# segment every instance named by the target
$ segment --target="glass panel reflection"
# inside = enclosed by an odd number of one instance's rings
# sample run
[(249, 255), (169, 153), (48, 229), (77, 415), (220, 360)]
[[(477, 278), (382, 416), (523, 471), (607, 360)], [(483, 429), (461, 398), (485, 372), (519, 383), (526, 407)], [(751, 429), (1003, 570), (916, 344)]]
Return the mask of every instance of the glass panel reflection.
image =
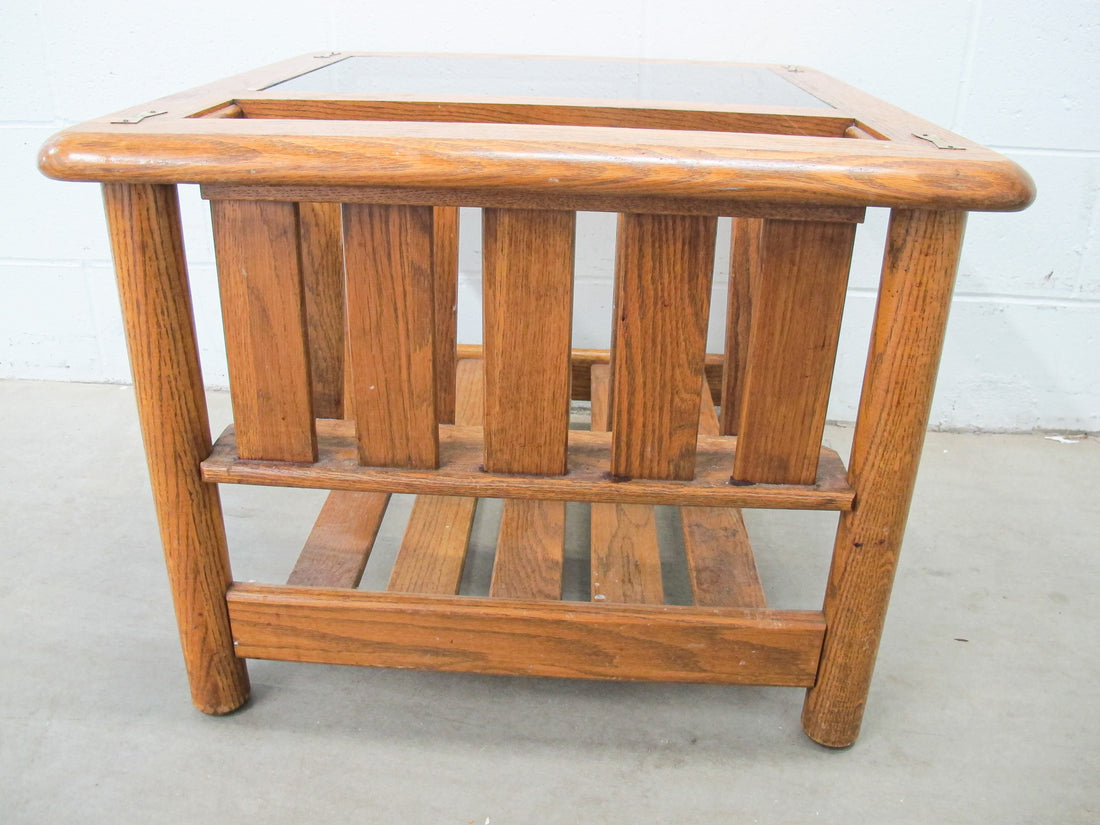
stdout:
[(290, 92), (327, 93), (352, 93), (374, 98), (395, 95), (432, 96), (545, 97), (741, 105), (765, 105), (830, 108), (828, 104), (792, 84), (768, 68), (701, 63), (652, 62), (591, 59), (430, 56), (353, 56), (267, 88)]

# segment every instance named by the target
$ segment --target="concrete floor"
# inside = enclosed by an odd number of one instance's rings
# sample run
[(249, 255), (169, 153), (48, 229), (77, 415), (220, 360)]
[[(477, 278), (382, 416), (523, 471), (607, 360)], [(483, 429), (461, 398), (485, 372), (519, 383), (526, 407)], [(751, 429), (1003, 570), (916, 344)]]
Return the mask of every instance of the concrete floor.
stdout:
[[(799, 731), (800, 690), (572, 682), (252, 662), (253, 700), (229, 718), (209, 718), (190, 708), (129, 387), (0, 381), (0, 823), (362, 822), (367, 823), (605, 823), (678, 822), (1092, 823), (1100, 820), (1100, 494), (1100, 443), (1094, 438), (1066, 444), (1040, 436), (930, 435), (862, 737), (851, 750), (833, 752), (815, 745)], [(284, 580), (322, 498), (314, 492), (227, 487), (223, 493), (237, 579)], [(749, 520), (768, 597), (779, 607), (819, 604), (835, 515), (751, 513)], [(473, 593), (486, 586), (492, 507), (477, 524), (466, 586)], [(384, 579), (385, 548), (401, 525), (388, 523), (364, 585)], [(566, 585), (584, 589), (584, 559), (570, 557)], [(218, 429), (230, 418), (226, 396), (213, 394), (211, 415)], [(670, 557), (666, 584), (674, 599), (684, 586)], [(851, 430), (832, 427), (827, 436), (844, 455)]]

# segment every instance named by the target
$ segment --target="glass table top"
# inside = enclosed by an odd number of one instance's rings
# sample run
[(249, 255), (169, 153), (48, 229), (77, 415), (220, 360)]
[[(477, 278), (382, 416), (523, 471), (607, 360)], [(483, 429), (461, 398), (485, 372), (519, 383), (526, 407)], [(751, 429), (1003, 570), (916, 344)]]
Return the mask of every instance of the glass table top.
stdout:
[(308, 93), (350, 93), (373, 97), (396, 96), (527, 97), (678, 102), (682, 103), (832, 108), (827, 104), (765, 67), (723, 64), (595, 59), (381, 55), (377, 56), (352, 56), (271, 86), (265, 90)]

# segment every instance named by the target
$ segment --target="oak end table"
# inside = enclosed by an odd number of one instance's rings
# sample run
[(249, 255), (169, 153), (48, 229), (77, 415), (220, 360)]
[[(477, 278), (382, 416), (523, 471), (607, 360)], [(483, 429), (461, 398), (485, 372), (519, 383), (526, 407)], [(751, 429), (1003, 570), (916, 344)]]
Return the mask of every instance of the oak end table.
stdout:
[[(249, 698), (246, 658), (587, 678), (782, 685), (808, 687), (802, 725), (824, 746), (847, 747), (859, 732), (926, 428), (967, 212), (1024, 209), (1035, 195), (1027, 173), (993, 152), (805, 67), (624, 60), (313, 53), (66, 129), (43, 146), (39, 166), (51, 178), (102, 183), (146, 453), (193, 701), (207, 714), (232, 712)], [(233, 581), (218, 489), (226, 483), (318, 488), (332, 491), (286, 584)], [(848, 463), (821, 443), (855, 231), (868, 207), (888, 207), (891, 214), (854, 442)], [(801, 610), (769, 609), (741, 514), (743, 508), (816, 509), (840, 513), (824, 604)], [(211, 208), (235, 423), (212, 444), (203, 391), (176, 188), (198, 183)], [(618, 212), (610, 351), (572, 348), (573, 265), (577, 211)], [(456, 331), (458, 207), (482, 209), (483, 344), (458, 345)], [(480, 499), (503, 499), (489, 597), (459, 592), (470, 529)], [(418, 495), (384, 593), (358, 587), (392, 493)], [(561, 599), (567, 501), (589, 506), (590, 593), (583, 601)], [(677, 506), (692, 605), (665, 603), (655, 507)], [(725, 352), (705, 352), (718, 217), (733, 218)], [(570, 403), (591, 402), (591, 429), (569, 429)]]

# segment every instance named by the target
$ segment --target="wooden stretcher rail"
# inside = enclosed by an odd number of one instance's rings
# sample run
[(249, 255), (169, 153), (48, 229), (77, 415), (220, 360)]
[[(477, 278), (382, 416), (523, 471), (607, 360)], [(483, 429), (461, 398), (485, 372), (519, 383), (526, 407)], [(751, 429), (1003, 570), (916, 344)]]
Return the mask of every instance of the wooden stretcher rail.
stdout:
[(226, 594), (238, 657), (500, 674), (626, 680), (639, 679), (703, 683), (809, 686), (814, 683), (825, 627), (821, 612), (663, 606), (636, 606), (371, 593), (237, 583)]
[(262, 200), (284, 202), (317, 202), (431, 205), (435, 206), (522, 209), (534, 208), (551, 210), (753, 217), (792, 220), (806, 220), (863, 223), (866, 211), (864, 207), (848, 205), (813, 205), (778, 202), (754, 202), (735, 197), (704, 200), (681, 197), (644, 197), (597, 193), (579, 195), (556, 191), (536, 192), (508, 188), (492, 189), (443, 188), (439, 187), (277, 185), (227, 184), (214, 182), (201, 186), (202, 197), (211, 200)]
[[(593, 365), (610, 364), (610, 351), (599, 349), (575, 349), (571, 351), (571, 399), (586, 401), (591, 399), (591, 369)], [(724, 356), (719, 353), (709, 353), (705, 356), (704, 371), (705, 377), (715, 404), (720, 404), (723, 384), (723, 374)], [(482, 345), (458, 344), (457, 349), (457, 358), (479, 360), (483, 358), (483, 349)]]
[(637, 479), (620, 481), (609, 478), (610, 433), (569, 431), (569, 472), (561, 476), (489, 473), (482, 470), (484, 450), (481, 427), (439, 426), (441, 464), (438, 469), (371, 467), (359, 465), (353, 421), (317, 420), (319, 461), (312, 464), (238, 459), (235, 434), (232, 425), (218, 439), (209, 458), (201, 464), (204, 481), (309, 488), (505, 498), (821, 510), (851, 510), (854, 497), (842, 462), (836, 452), (822, 447), (817, 482), (813, 485), (730, 484), (736, 438), (699, 436), (695, 479), (687, 481)]

